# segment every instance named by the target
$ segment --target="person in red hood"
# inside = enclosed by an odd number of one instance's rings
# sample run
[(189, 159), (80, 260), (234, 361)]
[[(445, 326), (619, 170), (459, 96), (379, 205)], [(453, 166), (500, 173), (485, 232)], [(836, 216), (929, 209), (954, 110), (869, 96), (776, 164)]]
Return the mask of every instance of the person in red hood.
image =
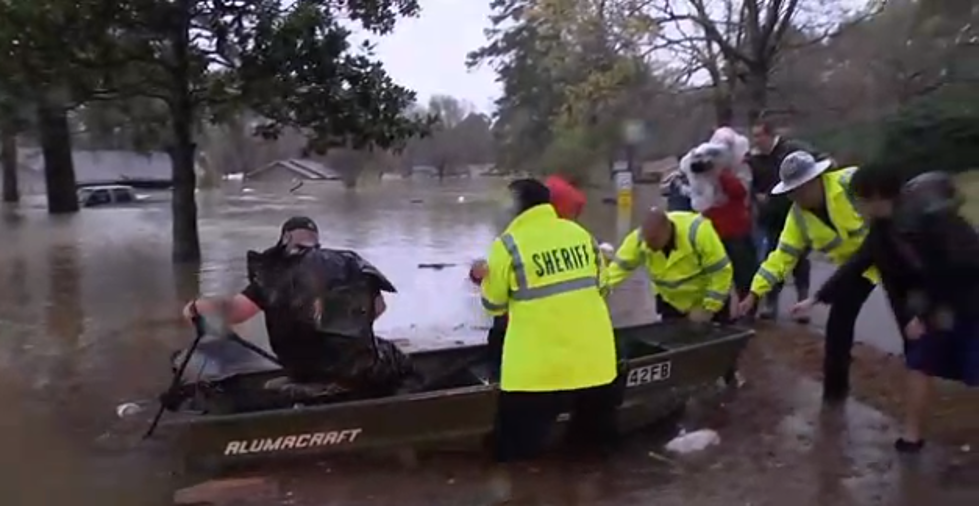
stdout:
[(545, 184), (550, 191), (551, 196), (550, 201), (560, 218), (576, 221), (582, 212), (586, 202), (586, 196), (577, 186), (572, 178), (555, 174), (550, 176), (545, 180)]
[[(584, 193), (568, 178), (556, 174), (550, 176), (544, 181), (550, 192), (550, 201), (556, 212), (560, 218), (569, 220), (576, 221), (582, 212), (587, 199)], [(500, 365), (502, 358), (503, 339), (506, 332), (507, 322), (507, 315), (494, 317), (492, 325), (488, 332), (487, 339), (488, 352), (491, 358), (493, 380), (498, 379)], [(469, 279), (478, 286), (487, 273), (487, 266), (485, 260), (479, 260), (474, 263), (469, 272)]]

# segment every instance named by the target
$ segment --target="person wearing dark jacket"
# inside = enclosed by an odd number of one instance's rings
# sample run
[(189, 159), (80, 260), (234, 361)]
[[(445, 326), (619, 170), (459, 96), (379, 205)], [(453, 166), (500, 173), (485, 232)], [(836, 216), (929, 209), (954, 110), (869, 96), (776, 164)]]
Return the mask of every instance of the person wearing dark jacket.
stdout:
[(918, 452), (924, 445), (922, 428), (931, 390), (931, 378), (938, 377), (962, 382), (971, 386), (979, 385), (979, 238), (974, 228), (957, 213), (959, 201), (950, 178), (943, 173), (926, 173), (903, 185), (899, 171), (887, 165), (872, 165), (858, 170), (852, 179), (852, 188), (861, 210), (871, 221), (870, 230), (860, 249), (826, 281), (814, 298), (796, 305), (800, 309), (816, 302), (830, 303), (869, 267), (874, 264), (878, 269), (897, 323), (902, 331), (908, 376), (903, 434), (894, 444), (899, 452)]
[(685, 175), (681, 171), (677, 170), (667, 175), (661, 184), (661, 194), (667, 198), (667, 211), (692, 211), (692, 203), (689, 195), (690, 191), (689, 184)]
[(290, 381), (269, 383), (295, 390), (297, 386), (327, 383), (365, 394), (386, 395), (394, 392), (408, 378), (415, 375), (409, 357), (394, 344), (375, 335), (373, 323), (386, 309), (382, 292), (395, 293), (395, 288), (379, 270), (355, 252), (320, 247), (318, 227), (312, 219), (302, 216), (289, 218), (283, 225), (276, 245), (261, 252), (249, 251), (247, 257), (248, 285), (243, 291), (230, 297), (193, 300), (185, 306), (183, 314), (189, 321), (195, 314), (218, 315), (229, 325), (240, 324), (263, 312), (270, 346)]
[[(758, 227), (762, 232), (767, 248), (761, 255), (762, 258), (776, 246), (792, 202), (784, 195), (770, 195), (771, 190), (779, 181), (779, 167), (787, 155), (793, 152), (802, 151), (809, 153), (818, 161), (824, 160), (828, 157), (802, 142), (777, 135), (774, 126), (766, 122), (761, 122), (752, 127), (752, 149), (748, 157), (748, 163), (752, 171), (752, 185)], [(802, 301), (809, 297), (811, 264), (808, 255), (803, 255), (792, 272), (798, 299)], [(773, 319), (778, 317), (778, 302), (783, 285), (778, 285), (767, 297), (765, 306), (758, 316), (764, 319)], [(810, 315), (799, 313), (795, 319), (800, 323), (808, 323)]]

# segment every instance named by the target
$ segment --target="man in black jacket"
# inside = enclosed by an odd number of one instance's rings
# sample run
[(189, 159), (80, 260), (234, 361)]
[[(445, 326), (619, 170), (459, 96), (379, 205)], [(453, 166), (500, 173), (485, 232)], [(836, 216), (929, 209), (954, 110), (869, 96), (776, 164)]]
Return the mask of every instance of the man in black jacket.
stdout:
[(894, 444), (898, 451), (908, 453), (920, 452), (924, 444), (923, 427), (932, 396), (932, 378), (941, 378), (979, 387), (979, 271), (979, 234), (959, 213), (962, 200), (949, 175), (935, 172), (922, 174), (904, 185), (901, 167), (886, 163), (872, 163), (859, 169), (851, 179), (851, 189), (863, 215), (869, 219), (869, 231), (859, 250), (824, 283), (813, 299), (799, 303), (793, 310), (806, 310), (816, 302), (832, 304), (847, 296), (861, 280), (864, 271), (873, 265), (878, 268), (887, 297), (904, 338), (905, 361), (908, 372), (905, 394), (905, 414), (903, 434)]
[[(769, 193), (779, 181), (779, 168), (783, 159), (789, 154), (796, 151), (810, 152), (817, 161), (825, 160), (826, 156), (816, 151), (804, 143), (779, 136), (771, 123), (762, 121), (755, 124), (752, 129), (752, 149), (747, 160), (752, 171), (752, 183), (757, 224), (765, 237), (769, 251), (777, 246), (778, 240), (792, 203), (786, 195), (773, 196)], [(793, 277), (799, 302), (805, 300), (809, 297), (811, 265), (808, 256), (803, 256), (793, 270)], [(766, 306), (759, 316), (764, 319), (775, 319), (778, 314), (778, 302), (782, 286), (778, 286), (769, 293), (766, 299)], [(800, 313), (793, 318), (798, 322), (805, 324), (809, 322), (810, 316)]]

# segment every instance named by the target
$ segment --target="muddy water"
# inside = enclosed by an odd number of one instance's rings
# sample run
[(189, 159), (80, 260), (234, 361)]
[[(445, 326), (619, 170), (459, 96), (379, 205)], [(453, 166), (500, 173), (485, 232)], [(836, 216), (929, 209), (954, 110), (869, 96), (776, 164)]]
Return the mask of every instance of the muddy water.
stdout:
[[(486, 321), (465, 275), (467, 262), (482, 255), (497, 230), (501, 199), (505, 196), (499, 181), (466, 181), (440, 185), (430, 182), (387, 182), (349, 192), (330, 184), (308, 184), (291, 195), (285, 187), (233, 185), (199, 194), (200, 221), (204, 260), (199, 269), (173, 266), (169, 259), (169, 204), (164, 196), (140, 207), (84, 210), (75, 216), (51, 218), (30, 198), (17, 209), (4, 208), (0, 228), (0, 396), (4, 409), (0, 421), (0, 497), (17, 497), (24, 506), (65, 503), (86, 504), (151, 504), (166, 500), (166, 463), (150, 448), (132, 449), (136, 430), (117, 420), (113, 408), (124, 400), (152, 397), (167, 381), (166, 355), (190, 337), (176, 316), (183, 301), (197, 294), (230, 293), (243, 287), (245, 250), (263, 248), (275, 241), (282, 220), (303, 213), (319, 221), (325, 245), (359, 250), (389, 276), (400, 291), (389, 299), (389, 311), (378, 323), (380, 332), (410, 346), (441, 346), (482, 338)], [(602, 195), (595, 194), (586, 221), (603, 240), (615, 241), (617, 233), (628, 228), (623, 219), (617, 228), (615, 206), (600, 204)], [(648, 301), (622, 305), (617, 318), (650, 318)], [(260, 321), (241, 330), (260, 343), (264, 336)], [(419, 263), (450, 263), (442, 270), (420, 269)], [(27, 485), (42, 478), (46, 486)]]

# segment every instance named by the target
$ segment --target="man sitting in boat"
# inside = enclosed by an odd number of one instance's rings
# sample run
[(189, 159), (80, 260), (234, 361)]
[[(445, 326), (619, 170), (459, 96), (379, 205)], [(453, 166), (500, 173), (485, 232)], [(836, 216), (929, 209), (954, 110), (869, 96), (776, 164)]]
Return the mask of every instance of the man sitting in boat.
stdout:
[(240, 293), (225, 299), (199, 299), (188, 304), (183, 311), (188, 318), (195, 304), (198, 312), (205, 315), (219, 313), (229, 325), (239, 324), (264, 311), (270, 347), (294, 384), (328, 384), (359, 392), (383, 394), (394, 391), (411, 372), (408, 357), (392, 343), (375, 336), (372, 323), (386, 308), (382, 292), (395, 292), (395, 288), (379, 270), (354, 252), (320, 248), (317, 225), (308, 217), (294, 217), (284, 222), (278, 244), (262, 252), (248, 251), (248, 286)]

